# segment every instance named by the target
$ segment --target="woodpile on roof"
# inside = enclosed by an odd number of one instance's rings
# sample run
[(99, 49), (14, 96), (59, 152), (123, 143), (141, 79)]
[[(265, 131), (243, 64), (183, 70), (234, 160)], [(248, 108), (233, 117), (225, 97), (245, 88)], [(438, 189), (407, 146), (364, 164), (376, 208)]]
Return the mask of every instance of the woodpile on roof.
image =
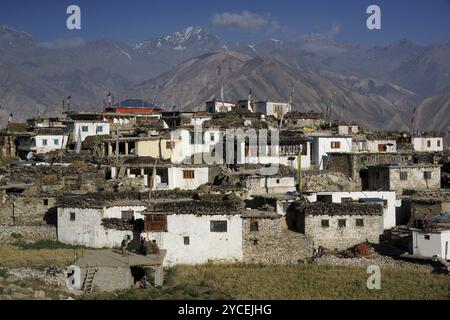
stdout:
[(285, 114), (284, 119), (323, 119), (323, 113), (321, 113), (313, 111), (303, 112), (296, 111), (292, 111)]
[(244, 208), (244, 202), (240, 199), (238, 197), (228, 196), (215, 197), (214, 195), (205, 195), (199, 199), (201, 200), (193, 200), (166, 202), (162, 202), (150, 203), (148, 207), (144, 212), (144, 214), (181, 214), (204, 215), (227, 215), (240, 214)]
[(383, 215), (383, 208), (381, 204), (375, 203), (338, 203), (316, 202), (311, 203), (304, 201), (296, 201), (291, 204), (291, 208), (295, 210), (298, 214), (309, 215), (328, 215), (332, 216), (337, 215), (337, 216), (348, 215)]

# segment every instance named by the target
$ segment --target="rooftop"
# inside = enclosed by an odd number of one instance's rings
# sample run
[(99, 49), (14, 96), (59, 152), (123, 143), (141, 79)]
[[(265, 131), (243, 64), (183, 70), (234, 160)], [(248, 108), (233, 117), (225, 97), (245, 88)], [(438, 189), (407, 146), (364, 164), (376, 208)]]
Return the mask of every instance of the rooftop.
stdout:
[(347, 203), (335, 203), (315, 202), (311, 203), (304, 201), (296, 201), (290, 206), (298, 213), (306, 215), (328, 215), (332, 216), (337, 215), (341, 216), (352, 215), (383, 215), (383, 208), (381, 204), (377, 203), (353, 203), (355, 202)]

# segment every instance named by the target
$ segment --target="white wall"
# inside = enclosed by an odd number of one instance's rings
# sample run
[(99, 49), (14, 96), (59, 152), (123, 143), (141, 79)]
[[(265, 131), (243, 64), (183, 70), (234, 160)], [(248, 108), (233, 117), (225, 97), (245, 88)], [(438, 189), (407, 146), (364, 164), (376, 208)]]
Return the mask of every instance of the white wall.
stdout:
[[(188, 190), (197, 189), (199, 186), (208, 182), (208, 167), (172, 167), (168, 169), (169, 185), (169, 189), (179, 188), (182, 190)], [(194, 170), (194, 179), (183, 179), (183, 170)]]
[[(67, 144), (68, 136), (66, 135), (37, 135), (33, 138), (35, 139), (36, 153), (46, 153), (54, 150), (58, 150), (65, 149)], [(43, 144), (44, 140), (47, 140), (47, 145)], [(55, 140), (59, 141), (56, 145), (54, 140)]]
[(315, 193), (307, 197), (310, 202), (317, 202), (317, 195), (332, 195), (332, 203), (341, 203), (343, 198), (351, 198), (354, 200), (373, 198), (379, 198), (387, 201), (387, 206), (383, 210), (383, 230), (380, 230), (380, 235), (384, 230), (388, 230), (396, 226), (396, 205), (398, 205), (395, 192), (391, 191), (364, 191), (360, 192), (357, 191), (353, 192), (323, 192)]
[[(230, 261), (241, 260), (243, 256), (242, 241), (242, 221), (240, 215), (201, 215), (173, 214), (167, 216), (167, 228), (168, 232), (144, 232), (142, 235), (150, 241), (155, 240), (160, 249), (166, 249), (167, 253), (164, 262), (165, 265), (184, 264), (198, 264), (207, 262), (209, 260), (217, 260)], [(210, 220), (223, 220), (227, 221), (227, 232), (210, 232)], [(189, 237), (189, 245), (184, 245), (184, 237)]]
[[(414, 230), (412, 231), (413, 243), (413, 254), (428, 257), (438, 256), (446, 260), (450, 260), (450, 230), (446, 230), (438, 233), (427, 233), (422, 230), (420, 231)], [(425, 236), (429, 236), (429, 240), (425, 240)], [(447, 253), (446, 250), (446, 243), (447, 245)]]
[[(81, 138), (81, 141), (84, 141), (86, 137), (90, 136), (101, 135), (106, 135), (110, 134), (110, 124), (107, 122), (87, 122), (77, 121), (73, 123), (73, 135), (75, 143), (78, 139), (78, 134), (80, 129)], [(82, 129), (83, 125), (88, 127), (88, 131), (84, 133)], [(96, 132), (97, 125), (98, 126), (103, 128), (104, 129), (100, 132)]]
[[(413, 146), (415, 151), (423, 152), (430, 151), (443, 151), (443, 138), (441, 137), (413, 137), (412, 140)], [(430, 141), (430, 147), (428, 147), (428, 141)], [(439, 142), (439, 147), (438, 144), (438, 140)]]
[(396, 140), (367, 140), (363, 145), (364, 152), (365, 151), (379, 152), (378, 150), (378, 146), (379, 144), (383, 144), (387, 145), (387, 148), (385, 152), (396, 152), (397, 148), (396, 147)]
[[(121, 218), (121, 210), (135, 210), (134, 219), (142, 219), (143, 217), (140, 213), (147, 207), (143, 206), (115, 206), (117, 207), (85, 209), (77, 208), (67, 208), (59, 207), (57, 214), (57, 224), (58, 240), (64, 243), (71, 244), (76, 244), (94, 248), (113, 247), (118, 247), (127, 234), (132, 238), (133, 231), (123, 231), (111, 229), (105, 229), (101, 224), (101, 219), (106, 218)], [(75, 212), (75, 220), (70, 222), (70, 213)]]
[(181, 142), (180, 148), (174, 151), (173, 159), (176, 163), (180, 163), (186, 158), (190, 157), (194, 154), (201, 153), (209, 153), (218, 143), (220, 138), (221, 130), (204, 130), (204, 143), (199, 143), (191, 144), (190, 130), (183, 129), (181, 130), (176, 130), (173, 134), (174, 137), (179, 137)]
[[(314, 137), (312, 144), (312, 160), (315, 161), (315, 166), (321, 170), (325, 169), (324, 168), (324, 156), (326, 156), (328, 152), (343, 153), (352, 151), (352, 137), (341, 137), (337, 136), (335, 137)], [(331, 148), (331, 142), (340, 142), (340, 148)]]
[(255, 110), (254, 111), (258, 113), (262, 113), (268, 116), (273, 116), (276, 118), (280, 118), (276, 112), (275, 107), (277, 106), (281, 106), (282, 110), (282, 116), (291, 111), (291, 107), (289, 103), (264, 101), (259, 101), (261, 102), (256, 102), (254, 105)]

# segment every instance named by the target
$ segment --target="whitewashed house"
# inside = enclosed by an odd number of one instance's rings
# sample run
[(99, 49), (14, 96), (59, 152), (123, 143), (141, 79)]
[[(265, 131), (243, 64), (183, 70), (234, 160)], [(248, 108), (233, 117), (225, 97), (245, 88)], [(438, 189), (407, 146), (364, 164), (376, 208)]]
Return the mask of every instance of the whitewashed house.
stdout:
[(412, 139), (412, 143), (415, 151), (422, 152), (434, 152), (443, 151), (444, 147), (443, 142), (444, 135), (443, 134), (435, 133), (426, 133), (421, 136), (413, 136)]
[[(57, 233), (59, 241), (67, 244), (82, 245), (93, 248), (114, 247), (120, 247), (121, 242), (126, 236), (130, 236), (130, 239), (138, 239), (139, 231), (136, 227), (136, 221), (143, 221), (144, 217), (141, 213), (147, 208), (144, 203), (138, 200), (121, 200), (94, 198), (89, 201), (89, 196), (68, 198), (58, 203), (57, 216)], [(117, 219), (122, 220), (135, 221), (128, 223), (129, 228), (125, 230), (113, 226)], [(119, 225), (123, 225), (123, 221)], [(95, 205), (90, 202), (93, 201)]]
[(171, 190), (175, 189), (188, 190), (192, 190), (196, 189), (201, 185), (208, 183), (209, 179), (209, 168), (205, 165), (192, 165), (174, 164), (167, 162), (159, 162), (155, 164), (155, 159), (148, 157), (134, 157), (126, 160), (120, 168), (115, 167), (111, 167), (111, 176), (114, 178), (126, 178), (137, 179), (139, 178), (143, 180), (143, 186), (155, 190)]
[(315, 164), (315, 167), (321, 170), (326, 169), (327, 161), (327, 154), (332, 152), (333, 153), (346, 153), (352, 151), (352, 138), (345, 136), (314, 136), (312, 143), (312, 160)]
[(441, 229), (435, 230), (428, 230), (412, 228), (411, 230), (412, 234), (412, 253), (414, 256), (430, 258), (437, 257), (441, 258), (448, 261), (450, 260), (450, 228)]
[(33, 132), (20, 134), (17, 137), (17, 141), (19, 156), (26, 157), (29, 152), (41, 154), (49, 152), (56, 150), (64, 150), (66, 147), (68, 139), (68, 135), (64, 133), (63, 129), (54, 129), (56, 128), (48, 129), (43, 128), (41, 129), (37, 129)]
[(273, 116), (278, 119), (282, 119), (287, 113), (291, 111), (291, 105), (290, 103), (282, 102), (262, 101), (258, 101), (254, 103), (254, 112), (259, 113), (261, 113), (267, 116)]
[(210, 113), (226, 112), (230, 112), (235, 108), (235, 104), (231, 102), (215, 100), (211, 100), (213, 101), (208, 101), (205, 103), (206, 107), (206, 111)]
[(103, 135), (110, 135), (110, 124), (108, 121), (92, 120), (74, 120), (76, 121), (69, 122), (68, 125), (69, 132), (72, 132), (73, 141), (78, 141), (78, 133), (81, 137), (81, 141), (84, 141), (88, 136)]
[[(165, 264), (169, 265), (180, 264), (196, 264), (205, 263), (211, 260), (218, 261), (226, 261), (231, 262), (241, 260), (243, 256), (242, 241), (242, 222), (240, 214), (216, 214), (213, 212), (198, 212), (190, 214), (177, 213), (158, 214), (146, 214), (146, 229), (142, 235), (149, 241), (155, 241), (159, 248), (167, 250), (167, 254), (165, 260)], [(190, 206), (195, 205), (191, 201), (179, 205), (186, 206)], [(183, 207), (177, 209), (182, 211)]]

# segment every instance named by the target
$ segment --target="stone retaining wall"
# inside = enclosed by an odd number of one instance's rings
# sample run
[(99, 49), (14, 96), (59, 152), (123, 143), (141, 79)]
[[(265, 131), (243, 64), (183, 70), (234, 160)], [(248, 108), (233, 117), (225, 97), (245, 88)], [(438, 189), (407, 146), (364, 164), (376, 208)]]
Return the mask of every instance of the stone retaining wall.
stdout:
[(10, 226), (0, 225), (0, 243), (11, 243), (19, 240), (27, 242), (34, 242), (46, 240), (57, 241), (57, 227), (49, 225), (47, 226)]

